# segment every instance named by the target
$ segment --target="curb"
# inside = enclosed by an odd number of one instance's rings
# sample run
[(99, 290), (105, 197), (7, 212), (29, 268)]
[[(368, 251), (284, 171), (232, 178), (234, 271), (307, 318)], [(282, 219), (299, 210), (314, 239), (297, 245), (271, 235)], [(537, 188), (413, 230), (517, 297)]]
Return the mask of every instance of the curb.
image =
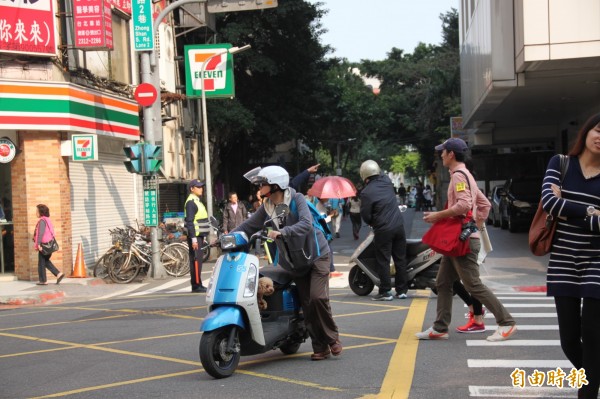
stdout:
[(45, 292), (41, 292), (38, 294), (29, 294), (26, 296), (8, 296), (0, 297), (0, 306), (15, 306), (32, 305), (39, 304), (65, 297), (65, 291), (47, 291)]

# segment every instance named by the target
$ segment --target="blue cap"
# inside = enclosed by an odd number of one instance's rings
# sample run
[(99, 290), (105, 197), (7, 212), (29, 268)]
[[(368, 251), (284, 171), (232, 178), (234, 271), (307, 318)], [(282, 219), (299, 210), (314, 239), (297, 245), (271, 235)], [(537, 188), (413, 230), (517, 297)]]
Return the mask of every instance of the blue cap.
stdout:
[(435, 150), (440, 151), (444, 150), (451, 151), (459, 153), (463, 153), (468, 150), (468, 146), (465, 141), (459, 138), (450, 138), (443, 143), (435, 147)]
[(188, 185), (188, 191), (192, 189), (190, 188), (197, 187), (204, 187), (206, 182), (195, 179), (191, 181), (190, 182)]

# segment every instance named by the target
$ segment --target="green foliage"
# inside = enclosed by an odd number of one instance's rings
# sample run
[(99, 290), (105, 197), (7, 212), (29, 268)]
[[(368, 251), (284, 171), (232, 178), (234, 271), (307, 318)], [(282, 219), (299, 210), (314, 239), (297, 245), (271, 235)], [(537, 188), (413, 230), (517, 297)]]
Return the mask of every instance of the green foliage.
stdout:
[[(385, 60), (350, 63), (346, 59), (326, 58), (330, 48), (320, 43), (320, 36), (324, 31), (321, 21), (326, 3), (311, 4), (301, 0), (280, 0), (277, 8), (254, 12), (225, 13), (220, 15), (217, 26), (218, 36), (216, 41), (236, 45), (252, 44), (252, 49), (234, 56), (236, 87), (236, 98), (232, 100), (211, 100), (208, 105), (212, 168), (227, 187), (243, 192), (241, 174), (270, 158), (277, 144), (295, 140), (309, 146), (310, 154), (292, 150), (293, 165), (285, 165), (293, 176), (314, 162), (320, 162), (322, 174), (335, 174), (339, 155), (343, 174), (359, 184), (358, 169), (365, 159), (374, 159), (383, 169), (418, 176), (434, 162), (434, 146), (450, 135), (448, 118), (460, 115), (460, 94), (458, 32), (458, 12), (454, 9), (440, 16), (443, 39), (441, 45), (419, 44), (411, 53), (393, 47)], [(366, 86), (360, 75), (377, 78), (381, 82), (379, 95), (375, 95), (370, 87)]]
[(421, 158), (419, 153), (412, 151), (406, 151), (401, 154), (392, 156), (391, 159), (391, 164), (390, 171), (397, 173), (401, 173), (408, 177), (413, 177), (417, 178), (423, 174), (422, 164)]

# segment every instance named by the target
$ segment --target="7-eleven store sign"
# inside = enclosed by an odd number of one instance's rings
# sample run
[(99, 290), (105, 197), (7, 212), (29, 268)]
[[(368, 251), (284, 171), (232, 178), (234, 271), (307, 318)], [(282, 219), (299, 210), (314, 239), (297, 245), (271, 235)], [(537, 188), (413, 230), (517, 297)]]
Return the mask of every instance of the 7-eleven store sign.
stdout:
[(93, 134), (79, 135), (73, 134), (71, 138), (72, 148), (72, 153), (73, 161), (98, 161), (97, 135)]
[[(186, 95), (189, 97), (202, 97), (202, 85), (204, 84), (206, 98), (232, 98), (235, 94), (235, 90), (233, 72), (233, 58), (231, 54), (227, 53), (214, 56), (230, 48), (231, 44), (215, 44), (211, 45), (191, 45), (185, 46), (186, 87)], [(204, 72), (201, 71), (204, 64)]]

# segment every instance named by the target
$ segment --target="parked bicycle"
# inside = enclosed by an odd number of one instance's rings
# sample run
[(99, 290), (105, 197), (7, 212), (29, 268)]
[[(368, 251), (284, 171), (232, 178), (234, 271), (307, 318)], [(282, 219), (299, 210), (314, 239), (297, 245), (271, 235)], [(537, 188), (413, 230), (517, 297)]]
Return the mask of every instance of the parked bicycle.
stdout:
[[(113, 245), (97, 262), (94, 268), (94, 277), (109, 278), (116, 283), (124, 284), (133, 281), (142, 271), (147, 273), (152, 263), (152, 249), (148, 237), (128, 225), (125, 229), (117, 228), (111, 231)], [(187, 243), (174, 242), (169, 244), (161, 243), (160, 254), (162, 264), (167, 274), (178, 277), (189, 273), (189, 253)]]

